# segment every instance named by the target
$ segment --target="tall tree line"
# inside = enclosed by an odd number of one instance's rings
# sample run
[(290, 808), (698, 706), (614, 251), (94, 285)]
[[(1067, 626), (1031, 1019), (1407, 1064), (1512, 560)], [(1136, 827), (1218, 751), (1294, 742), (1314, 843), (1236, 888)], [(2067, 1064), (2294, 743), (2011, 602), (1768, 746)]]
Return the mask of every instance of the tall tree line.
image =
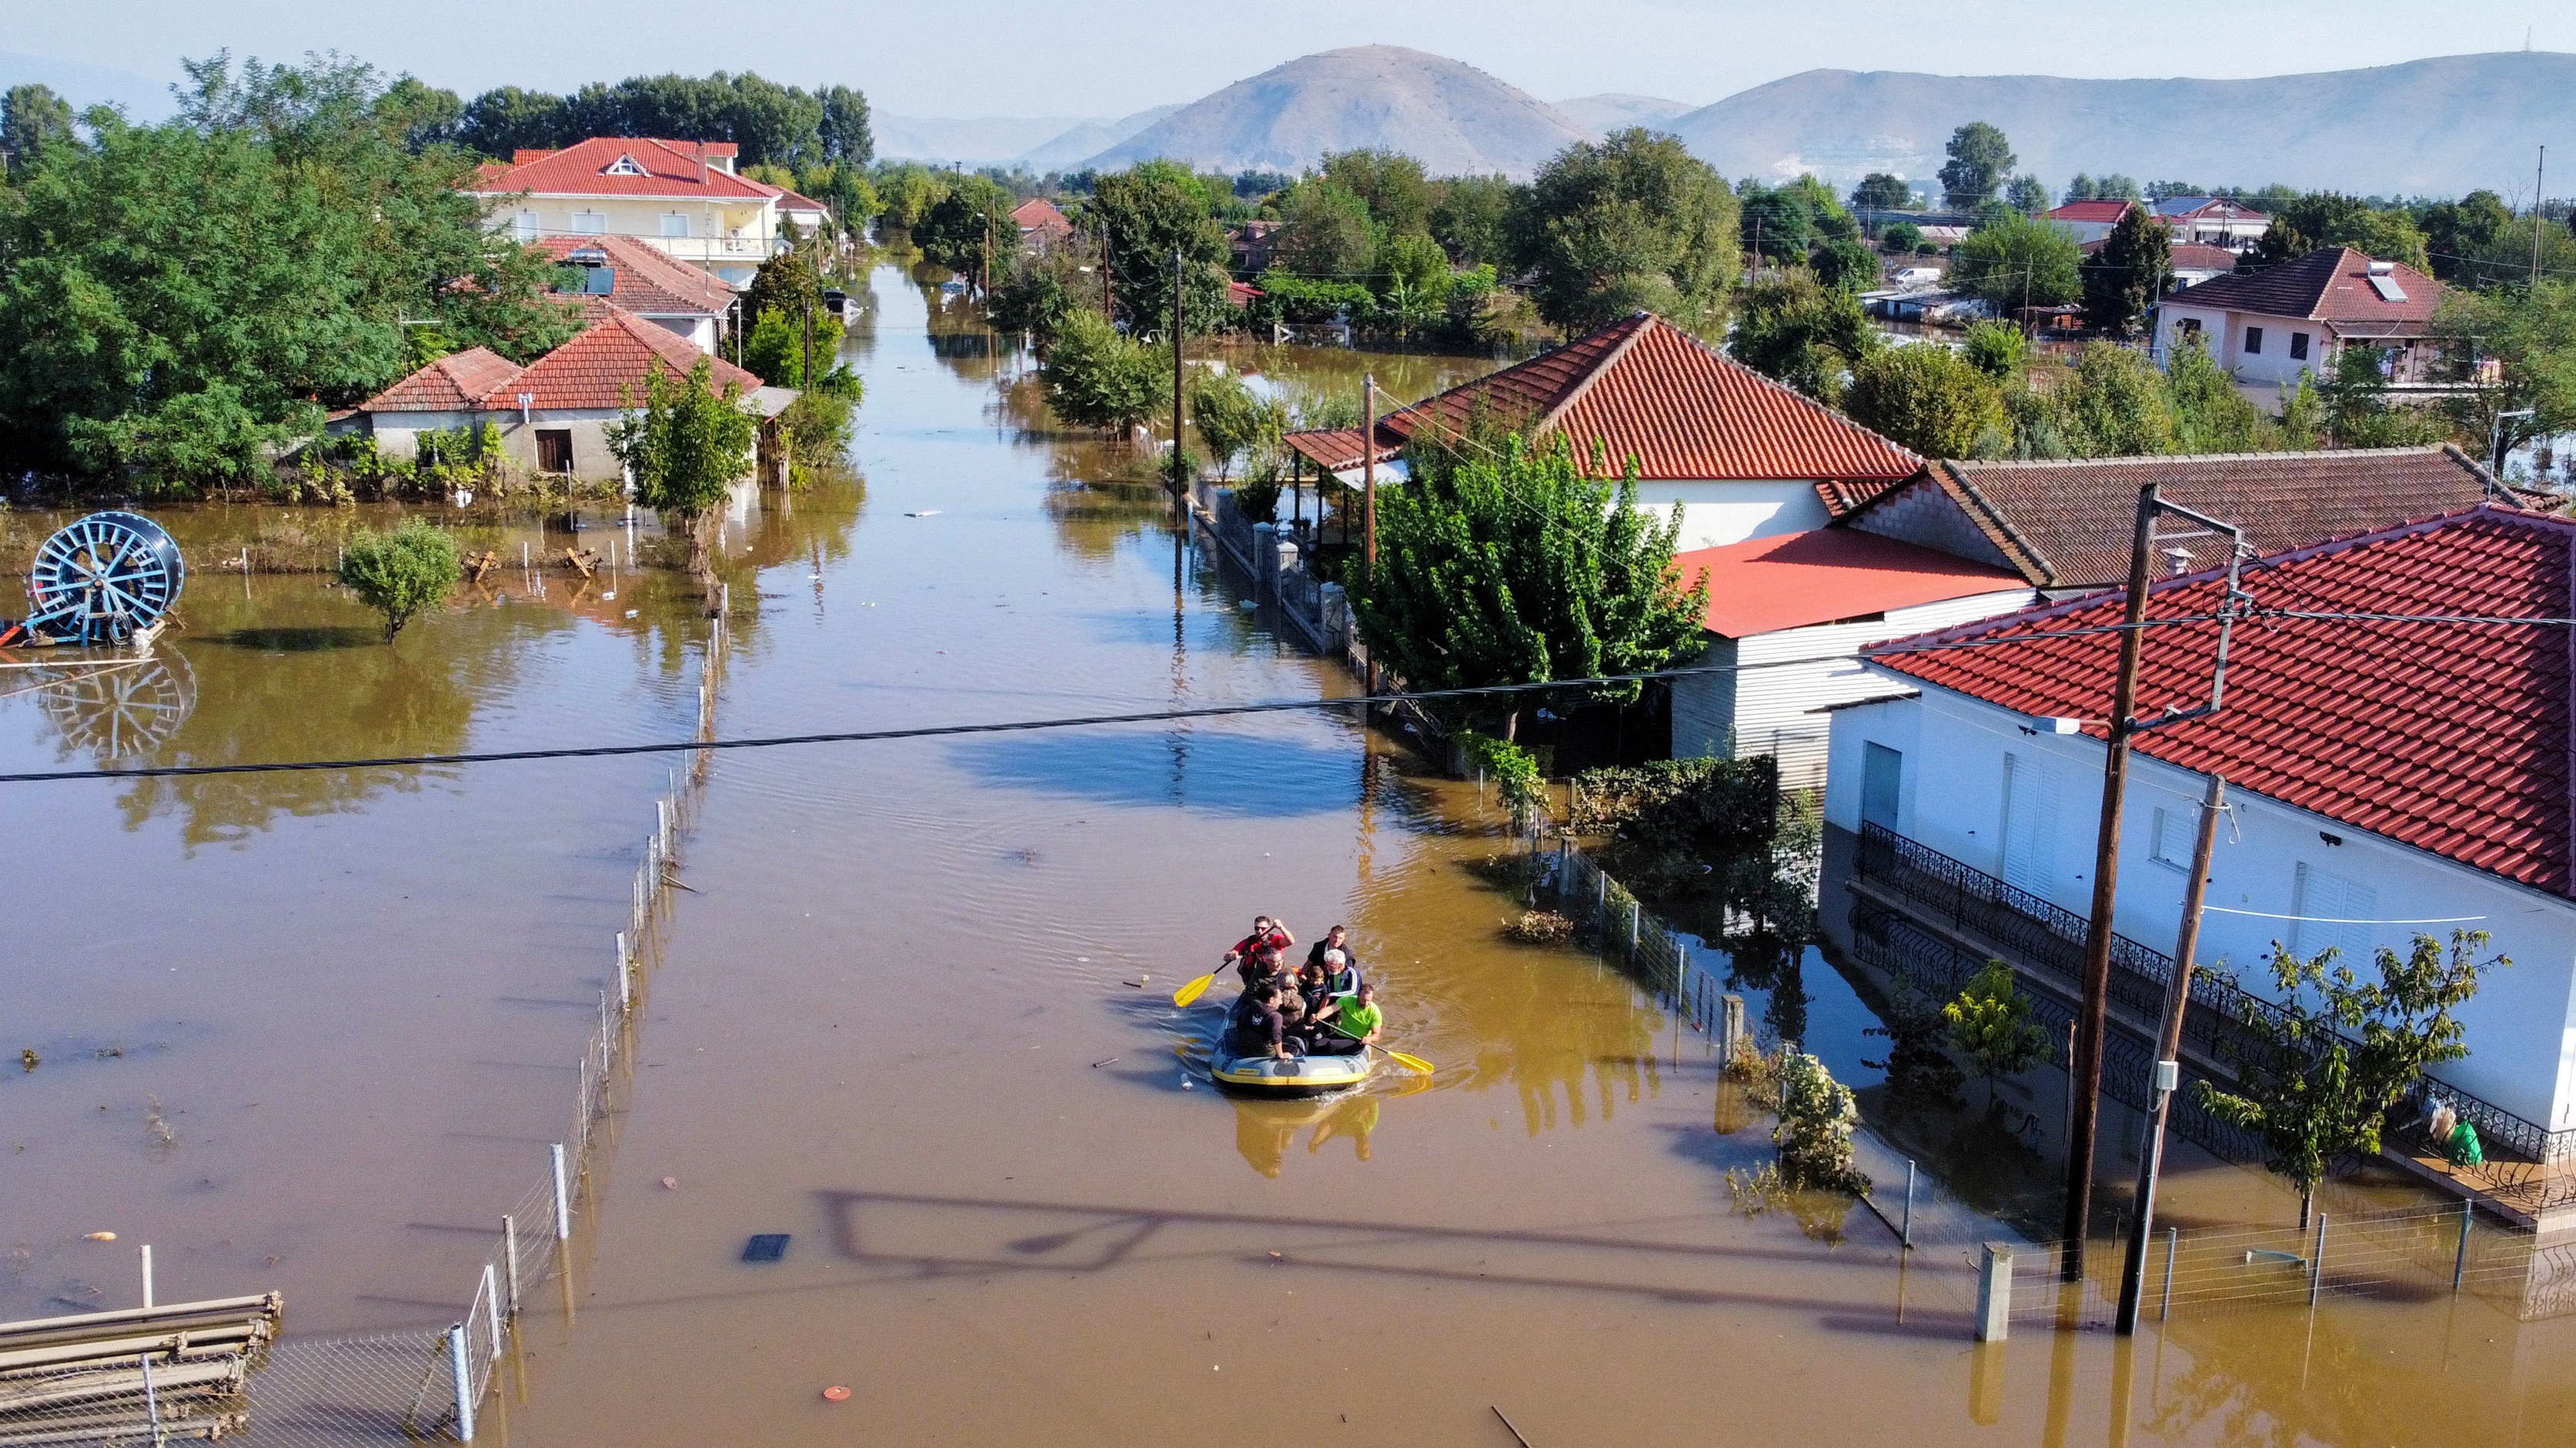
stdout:
[(557, 149), (599, 134), (733, 143), (741, 148), (740, 162), (802, 169), (821, 164), (866, 165), (874, 155), (868, 102), (860, 91), (837, 83), (813, 91), (768, 80), (756, 74), (716, 72), (702, 79), (670, 74), (588, 84), (568, 95), (510, 87), (494, 88), (454, 106), (450, 119), (415, 138), (422, 143), (447, 141), (489, 158), (506, 159), (520, 148)]

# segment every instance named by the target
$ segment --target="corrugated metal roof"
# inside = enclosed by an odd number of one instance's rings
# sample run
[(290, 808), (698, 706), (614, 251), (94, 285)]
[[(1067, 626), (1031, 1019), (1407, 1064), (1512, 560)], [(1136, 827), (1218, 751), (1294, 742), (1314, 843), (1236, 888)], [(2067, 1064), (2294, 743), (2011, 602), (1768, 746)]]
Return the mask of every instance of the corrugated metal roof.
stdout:
[(1685, 589), (1706, 578), (1710, 592), (1702, 624), (1712, 632), (1735, 638), (1837, 621), (1979, 594), (2028, 589), (2019, 575), (1890, 538), (1850, 530), (1831, 528), (1759, 538), (1677, 554), (1673, 562)]
[[(2233, 785), (2542, 890), (2571, 894), (2571, 647), (2566, 625), (2485, 625), (2265, 619), (2235, 630), (2223, 709), (2212, 716), (2135, 735), (2138, 752), (2193, 771), (2223, 773)], [(2246, 574), (2258, 606), (2307, 611), (2568, 618), (2576, 522), (2517, 510), (2483, 507), (2275, 556)], [(2118, 621), (2124, 602), (2116, 591), (1866, 650), (1889, 669), (2026, 715), (2107, 718), (2118, 636), (2040, 637)], [(2146, 633), (2138, 705), (2141, 716), (2206, 702), (2217, 634), (2215, 623), (2155, 627)], [(2154, 585), (2146, 612), (2149, 619), (2204, 617), (2221, 601), (2225, 576), (2213, 571)], [(2016, 638), (2029, 642), (1933, 652), (1888, 653), (1917, 643)]]

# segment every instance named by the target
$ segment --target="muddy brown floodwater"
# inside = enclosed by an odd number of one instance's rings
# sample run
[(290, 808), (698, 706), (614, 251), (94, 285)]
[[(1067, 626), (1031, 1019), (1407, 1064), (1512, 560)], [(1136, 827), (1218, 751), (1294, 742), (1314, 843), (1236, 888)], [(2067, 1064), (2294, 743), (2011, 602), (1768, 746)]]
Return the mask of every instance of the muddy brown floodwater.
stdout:
[[(1511, 1444), (1498, 1410), (1537, 1448), (1616, 1442), (2552, 1444), (2576, 1439), (2566, 1323), (2520, 1324), (2476, 1298), (2332, 1299), (2317, 1313), (2246, 1310), (2135, 1339), (2023, 1326), (1999, 1349), (1971, 1345), (1959, 1243), (1900, 1258), (1865, 1210), (1810, 1236), (1789, 1215), (1739, 1213), (1723, 1173), (1769, 1159), (1768, 1117), (1716, 1078), (1707, 1048), (1625, 978), (1579, 950), (1509, 946), (1496, 928), (1520, 903), (1479, 867), (1509, 845), (1477, 796), (1346, 715), (1321, 712), (727, 754), (715, 761), (585, 1227), (568, 1302), (534, 1314), (486, 1434), (517, 1445), (942, 1443)], [(76, 1240), (95, 1223), (185, 1247), (189, 1288), (287, 1287), (299, 1330), (451, 1321), (488, 1219), (519, 1192), (562, 1116), (586, 1009), (663, 763), (538, 764), (149, 794), (114, 785), (16, 787), (5, 850), (23, 890), (0, 1023), (50, 1047), (43, 1069), (8, 1083), (0, 1212), (31, 1249), (12, 1303), (30, 1308), (126, 1269)], [(867, 379), (853, 486), (810, 491), (738, 531), (734, 654), (718, 712), (731, 735), (994, 721), (1339, 694), (1356, 681), (1286, 644), (1117, 451), (1050, 427), (1017, 355), (887, 269), (849, 352)], [(162, 758), (286, 757), (398, 736), (423, 749), (685, 734), (704, 627), (674, 601), (632, 620), (518, 596), (449, 613), (393, 652), (267, 636), (361, 622), (315, 583), (191, 583), (195, 714)], [(1212, 1092), (1197, 1061), (1230, 988), (1183, 1012), (1169, 1000), (1260, 912), (1281, 913), (1304, 941), (1345, 922), (1386, 998), (1392, 1044), (1439, 1067), (1333, 1101), (1253, 1104)], [(1750, 1003), (1868, 1088), (1865, 996), (1813, 951)], [(1244, 349), (1228, 360), (1311, 387), (1354, 385), (1362, 366), (1409, 398), (1490, 363)], [(2287, 1195), (2246, 1171), (2188, 1158), (2167, 1188), (2179, 1218), (2279, 1220)], [(0, 761), (85, 758), (53, 715), (7, 700)], [(746, 1236), (791, 1233), (784, 1261), (742, 1264)], [(179, 1135), (162, 1144), (141, 1115), (150, 1091)]]

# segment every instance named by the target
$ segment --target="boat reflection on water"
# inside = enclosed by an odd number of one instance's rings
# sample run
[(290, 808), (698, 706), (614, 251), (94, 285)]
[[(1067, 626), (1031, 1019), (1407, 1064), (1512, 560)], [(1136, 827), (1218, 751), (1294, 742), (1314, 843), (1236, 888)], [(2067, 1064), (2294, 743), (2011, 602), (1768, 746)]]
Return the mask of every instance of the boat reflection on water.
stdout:
[(1384, 1099), (1428, 1089), (1428, 1083), (1414, 1077), (1400, 1082), (1390, 1081), (1386, 1088), (1354, 1092), (1339, 1097), (1292, 1100), (1230, 1099), (1236, 1113), (1236, 1145), (1248, 1165), (1265, 1177), (1278, 1178), (1300, 1131), (1312, 1127), (1304, 1143), (1309, 1154), (1318, 1154), (1327, 1143), (1339, 1139), (1350, 1141), (1360, 1162), (1372, 1159), (1372, 1134), (1378, 1126)]

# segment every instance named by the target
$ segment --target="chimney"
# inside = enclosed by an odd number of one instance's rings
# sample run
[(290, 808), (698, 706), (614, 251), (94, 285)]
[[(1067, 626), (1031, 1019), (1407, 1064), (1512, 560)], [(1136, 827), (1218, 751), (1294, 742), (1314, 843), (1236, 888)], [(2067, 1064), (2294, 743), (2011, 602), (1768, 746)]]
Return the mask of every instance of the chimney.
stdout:
[(702, 139), (695, 142), (700, 185), (703, 187), (709, 184), (707, 158), (705, 144)]

